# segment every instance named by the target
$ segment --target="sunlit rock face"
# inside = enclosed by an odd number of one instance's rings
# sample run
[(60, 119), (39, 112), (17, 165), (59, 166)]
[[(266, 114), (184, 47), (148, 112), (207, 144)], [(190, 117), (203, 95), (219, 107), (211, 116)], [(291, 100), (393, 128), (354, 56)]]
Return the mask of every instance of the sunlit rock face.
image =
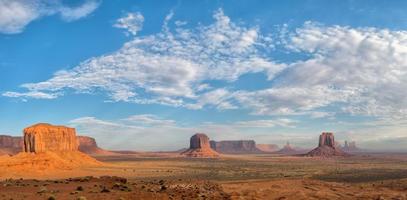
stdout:
[(187, 150), (181, 153), (181, 154), (186, 156), (189, 157), (218, 157), (219, 155), (217, 152), (212, 149), (211, 150), (209, 138), (206, 134), (201, 133), (197, 133), (190, 138), (190, 148)]
[(78, 151), (78, 142), (77, 142), (75, 129), (63, 126), (54, 126), (49, 124), (41, 123), (24, 129), (23, 150), (25, 152), (32, 152), (36, 153), (50, 151), (54, 151), (56, 152), (61, 151)]

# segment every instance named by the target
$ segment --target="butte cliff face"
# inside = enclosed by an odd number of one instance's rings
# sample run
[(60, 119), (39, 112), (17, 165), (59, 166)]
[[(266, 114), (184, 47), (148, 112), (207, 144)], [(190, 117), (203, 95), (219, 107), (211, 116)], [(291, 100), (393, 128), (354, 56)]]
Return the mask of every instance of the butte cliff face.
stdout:
[[(21, 137), (17, 137), (5, 135), (0, 135), (0, 155), (14, 155), (18, 153), (23, 151), (24, 141), (25, 140)], [(85, 136), (77, 136), (78, 147), (79, 151), (83, 152), (83, 153), (95, 155), (98, 154), (104, 154), (102, 155), (111, 154), (115, 154), (111, 152), (100, 148), (97, 144), (95, 139), (91, 137)]]
[(190, 148), (187, 150), (181, 153), (181, 154), (186, 156), (189, 157), (219, 157), (219, 154), (210, 147), (209, 137), (206, 135), (202, 133), (197, 133), (190, 138)]
[(24, 133), (23, 148), (24, 152), (34, 152), (36, 153), (50, 151), (78, 151), (78, 142), (77, 142), (75, 129), (63, 126), (54, 126), (49, 124), (41, 123), (24, 129)]
[(69, 170), (80, 167), (87, 166), (93, 166), (102, 164), (102, 163), (87, 155), (79, 151), (78, 150), (78, 143), (76, 136), (75, 129), (62, 126), (55, 126), (48, 124), (40, 123), (24, 129), (23, 145), (23, 151), (15, 155), (8, 157), (3, 157), (0, 161), (0, 167), (4, 167), (11, 172), (16, 174), (23, 173), (31, 173), (35, 174), (39, 171), (53, 172), (50, 170)]
[(260, 153), (264, 153), (256, 147), (256, 144), (254, 140), (237, 140), (235, 141), (210, 141), (210, 145), (212, 149), (220, 153), (227, 154), (243, 154)]
[(21, 152), (23, 144), (22, 139), (21, 137), (16, 137), (5, 135), (0, 135), (0, 155), (5, 154), (13, 155), (19, 152)]
[(78, 144), (79, 151), (80, 151), (87, 154), (112, 154), (112, 153), (106, 150), (99, 148), (97, 144), (95, 139), (91, 137), (85, 136), (77, 136)]
[(344, 156), (348, 155), (339, 148), (336, 146), (333, 133), (328, 132), (324, 132), (320, 135), (319, 139), (319, 143), (318, 147), (307, 153), (306, 156), (317, 157), (327, 157), (340, 156)]

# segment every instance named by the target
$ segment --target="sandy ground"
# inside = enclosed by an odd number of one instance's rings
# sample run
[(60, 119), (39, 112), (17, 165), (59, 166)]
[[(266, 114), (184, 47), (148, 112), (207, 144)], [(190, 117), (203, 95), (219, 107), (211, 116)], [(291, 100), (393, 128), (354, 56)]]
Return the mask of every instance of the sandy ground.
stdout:
[[(226, 156), (216, 159), (190, 159), (177, 156), (179, 154), (149, 154), (94, 156), (103, 164), (69, 169), (48, 169), (28, 168), (16, 170), (10, 170), (4, 159), (0, 157), (0, 177), (3, 181), (0, 185), (0, 199), (47, 199), (52, 196), (58, 199), (77, 199), (82, 196), (88, 199), (407, 199), (407, 154), (387, 154), (361, 155), (344, 158), (330, 159), (321, 159), (264, 154), (260, 155), (240, 155)], [(102, 176), (110, 176), (125, 177), (126, 183), (121, 184), (120, 179), (110, 178), (94, 178)], [(83, 187), (84, 191), (76, 191), (79, 186)], [(86, 177), (88, 178), (71, 179), (74, 177)], [(101, 192), (105, 188), (111, 192)], [(43, 186), (47, 192), (41, 191)]]

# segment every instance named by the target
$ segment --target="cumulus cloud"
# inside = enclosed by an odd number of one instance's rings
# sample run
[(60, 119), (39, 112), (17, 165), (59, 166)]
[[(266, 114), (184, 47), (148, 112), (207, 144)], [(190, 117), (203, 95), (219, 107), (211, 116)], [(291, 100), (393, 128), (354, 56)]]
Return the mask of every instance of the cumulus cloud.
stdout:
[[(169, 29), (168, 25), (173, 14), (169, 14), (164, 21), (163, 30), (157, 34), (140, 37), (136, 36), (130, 41), (124, 44), (122, 48), (111, 54), (89, 59), (70, 70), (59, 71), (51, 79), (37, 83), (29, 83), (21, 86), (31, 92), (55, 93), (70, 89), (80, 92), (90, 93), (97, 90), (106, 91), (112, 101), (123, 101), (139, 103), (157, 103), (175, 106), (187, 106), (191, 108), (201, 108), (206, 105), (214, 105), (219, 108), (224, 109), (235, 108), (229, 102), (222, 102), (221, 96), (228, 91), (218, 89), (208, 90), (212, 87), (203, 81), (212, 80), (222, 80), (232, 82), (238, 79), (241, 74), (264, 71), (271, 77), (283, 69), (283, 66), (273, 63), (260, 52), (263, 47), (263, 37), (256, 27), (247, 27), (235, 25), (221, 10), (214, 12), (214, 23), (209, 25), (200, 25), (191, 29), (183, 28)], [(142, 15), (133, 13), (121, 18), (115, 26), (123, 27), (135, 33), (141, 28)], [(21, 95), (27, 96), (30, 94), (21, 91)], [(137, 31), (133, 27), (136, 20)], [(197, 100), (202, 95), (202, 100)], [(198, 94), (202, 91), (206, 94)]]
[(70, 7), (65, 5), (60, 1), (30, 0), (0, 0), (0, 33), (10, 34), (14, 34), (22, 32), (27, 25), (31, 22), (42, 17), (56, 14), (60, 14), (62, 18), (66, 21), (71, 21), (79, 19), (84, 17), (88, 15), (94, 11), (99, 5), (99, 1), (87, 0), (82, 4), (76, 7)]
[[(124, 28), (133, 35), (130, 41), (125, 43), (122, 48), (110, 54), (88, 59), (72, 69), (58, 72), (50, 79), (42, 82), (22, 84), (24, 92), (4, 92), (3, 96), (28, 98), (32, 96), (48, 98), (69, 94), (65, 89), (72, 89), (77, 92), (91, 93), (95, 91), (105, 91), (111, 101), (122, 101), (147, 104), (155, 103), (173, 106), (181, 106), (191, 109), (215, 108), (220, 110), (245, 108), (255, 115), (307, 115), (312, 118), (334, 118), (336, 114), (360, 115), (401, 120), (407, 117), (407, 95), (404, 91), (407, 86), (407, 32), (374, 28), (356, 28), (344, 26), (326, 26), (309, 22), (291, 32), (285, 28), (275, 39), (261, 32), (259, 27), (235, 23), (219, 9), (213, 15), (214, 23), (206, 25), (200, 24), (190, 29), (176, 21), (174, 31), (170, 28), (173, 11), (164, 20), (162, 31), (156, 34), (144, 36), (135, 36), (141, 29), (144, 17), (139, 13), (130, 13), (116, 22), (115, 27)], [(267, 74), (268, 88), (247, 91), (232, 87), (234, 83), (245, 73), (262, 73)], [(301, 59), (283, 63), (265, 52), (273, 51), (273, 43), (277, 43), (290, 54), (307, 55)], [(228, 86), (220, 86), (211, 85), (211, 81), (224, 81)]]
[[(309, 22), (290, 36), (287, 46), (294, 51), (310, 54), (311, 58), (306, 60), (293, 63), (281, 77), (278, 87), (298, 87), (302, 88), (329, 87), (324, 99), (335, 94), (336, 98), (328, 99), (328, 103), (334, 103), (338, 101), (344, 101), (344, 105), (339, 107), (345, 112), (358, 115), (379, 116), (392, 116), (397, 119), (407, 116), (407, 95), (403, 91), (407, 86), (407, 31), (393, 31), (385, 29), (365, 28), (355, 28), (336, 26), (328, 27)], [(307, 96), (311, 98), (318, 98), (320, 94), (311, 92)]]
[(143, 15), (141, 13), (137, 12), (138, 13), (127, 13), (127, 15), (122, 18), (118, 19), (116, 23), (115, 22), (114, 27), (125, 29), (127, 29), (127, 31), (133, 35), (135, 35), (141, 30), (143, 25), (144, 19)]
[(34, 91), (25, 93), (10, 92), (6, 92), (2, 95), (7, 97), (22, 98), (26, 98), (43, 99), (54, 99), (58, 97), (58, 94), (54, 94), (39, 92)]

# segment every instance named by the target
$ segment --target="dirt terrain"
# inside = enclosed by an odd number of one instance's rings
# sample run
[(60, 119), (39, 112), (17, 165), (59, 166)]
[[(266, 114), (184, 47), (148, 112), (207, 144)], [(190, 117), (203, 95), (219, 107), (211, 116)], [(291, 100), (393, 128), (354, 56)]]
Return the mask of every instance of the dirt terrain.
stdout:
[[(77, 199), (82, 196), (88, 199), (215, 199), (407, 199), (407, 154), (380, 154), (368, 155), (364, 154), (340, 158), (316, 158), (278, 155), (272, 154), (242, 155), (230, 155), (217, 158), (189, 158), (181, 157), (176, 153), (150, 154), (139, 153), (123, 155), (105, 155), (94, 157), (103, 164), (70, 169), (29, 169), (23, 170), (18, 173), (8, 173), (6, 165), (0, 165), (0, 177), (3, 181), (0, 185), (0, 199), (48, 199), (51, 195), (57, 199)], [(114, 176), (126, 178), (126, 183), (121, 184), (120, 178), (104, 177), (105, 176)], [(102, 192), (103, 188), (107, 188), (111, 192)], [(76, 191), (80, 185), (84, 191)], [(47, 192), (41, 192), (43, 186)], [(164, 185), (165, 190), (159, 189)]]

